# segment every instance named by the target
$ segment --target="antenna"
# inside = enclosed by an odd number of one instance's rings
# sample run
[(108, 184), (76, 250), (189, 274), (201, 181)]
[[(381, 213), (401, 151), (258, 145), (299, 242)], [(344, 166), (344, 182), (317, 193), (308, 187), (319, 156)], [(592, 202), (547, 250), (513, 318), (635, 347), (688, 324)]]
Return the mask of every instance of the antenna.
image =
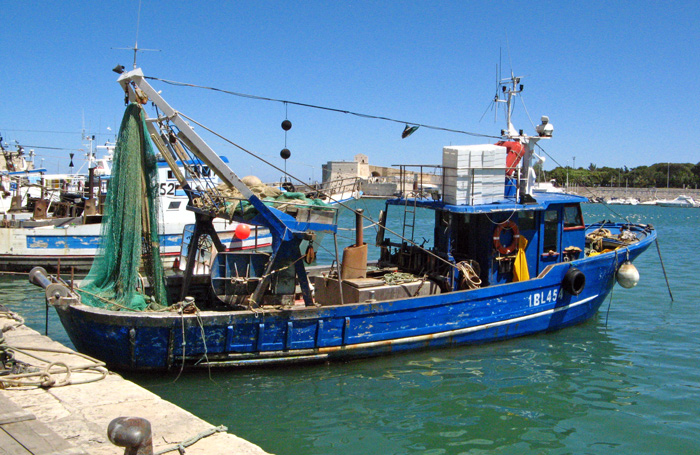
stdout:
[(139, 0), (139, 6), (137, 18), (137, 22), (135, 43), (133, 47), (127, 48), (111, 48), (117, 50), (131, 50), (134, 52), (133, 69), (137, 69), (137, 53), (140, 51), (155, 51), (160, 52), (160, 49), (148, 49), (138, 48), (138, 37), (140, 25), (140, 20), (141, 6), (142, 2)]
[(503, 97), (503, 100), (498, 93), (494, 102), (499, 103), (504, 103), (506, 111), (506, 122), (507, 128), (502, 131), (502, 135), (511, 138), (517, 137), (518, 133), (512, 125), (512, 114), (514, 105), (513, 102), (513, 97), (521, 93), (524, 85), (520, 84), (521, 77), (515, 77), (513, 71), (511, 71), (511, 77), (506, 79), (500, 79), (500, 86)]
[(493, 99), (489, 103), (486, 109), (482, 115), (479, 121), (480, 123), (484, 117), (490, 109), (494, 109), (495, 104), (495, 113), (494, 124), (497, 120), (498, 106), (497, 102), (499, 95), (498, 91), (500, 86), (499, 71), (499, 67), (500, 66), (496, 65), (496, 93)]
[(506, 42), (507, 46), (508, 56), (511, 72), (511, 76), (514, 77), (513, 74), (513, 67), (510, 49), (509, 43), (508, 34), (507, 30), (505, 30), (506, 36)]
[(499, 90), (501, 82), (502, 66), (502, 47), (499, 47), (499, 62), (497, 67), (496, 88), (496, 94), (494, 98), (495, 109), (494, 116), (494, 123), (496, 123), (498, 119), (498, 108)]

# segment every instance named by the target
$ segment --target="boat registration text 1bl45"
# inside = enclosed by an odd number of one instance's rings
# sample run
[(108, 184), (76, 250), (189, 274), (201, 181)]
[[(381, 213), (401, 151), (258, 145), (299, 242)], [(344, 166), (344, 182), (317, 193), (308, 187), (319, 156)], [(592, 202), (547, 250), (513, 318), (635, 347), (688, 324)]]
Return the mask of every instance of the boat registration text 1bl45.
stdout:
[(556, 301), (559, 294), (559, 289), (552, 289), (554, 290), (536, 292), (528, 295), (528, 299), (529, 303), (528, 306), (532, 307), (536, 307), (542, 304), (552, 303)]

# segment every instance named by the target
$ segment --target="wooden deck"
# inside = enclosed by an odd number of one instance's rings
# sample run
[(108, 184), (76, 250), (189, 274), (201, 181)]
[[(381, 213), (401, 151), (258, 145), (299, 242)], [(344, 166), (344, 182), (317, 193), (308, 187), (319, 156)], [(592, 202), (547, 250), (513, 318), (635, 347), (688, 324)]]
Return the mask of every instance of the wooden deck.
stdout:
[(0, 455), (40, 455), (45, 454), (68, 455), (87, 455), (87, 452), (73, 446), (38, 420), (35, 415), (19, 407), (0, 392)]

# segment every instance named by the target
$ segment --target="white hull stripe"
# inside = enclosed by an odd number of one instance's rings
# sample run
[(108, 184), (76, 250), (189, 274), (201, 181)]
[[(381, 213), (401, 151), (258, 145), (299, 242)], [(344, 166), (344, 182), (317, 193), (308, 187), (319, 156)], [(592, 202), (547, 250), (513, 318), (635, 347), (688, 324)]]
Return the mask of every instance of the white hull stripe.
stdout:
[(391, 340), (372, 342), (360, 343), (349, 345), (319, 348), (319, 352), (329, 353), (341, 350), (370, 348), (380, 346), (406, 344), (462, 335), (520, 322), (550, 315), (584, 304), (598, 297), (598, 294), (570, 304), (565, 306), (555, 308), (524, 316), (465, 328), (431, 334), (400, 338)]
[[(340, 346), (326, 347), (315, 349), (304, 349), (288, 351), (273, 351), (261, 352), (262, 357), (252, 358), (245, 354), (237, 359), (235, 354), (227, 360), (220, 360), (199, 363), (200, 366), (220, 366), (250, 364), (250, 365), (283, 363), (289, 361), (314, 361), (327, 360), (331, 354), (337, 352), (390, 346), (427, 341), (466, 334), (546, 316), (584, 304), (598, 297), (599, 294), (592, 296), (562, 307), (555, 308), (524, 316), (466, 328), (426, 335), (414, 336), (382, 341), (361, 343)], [(290, 352), (295, 353), (290, 356)]]

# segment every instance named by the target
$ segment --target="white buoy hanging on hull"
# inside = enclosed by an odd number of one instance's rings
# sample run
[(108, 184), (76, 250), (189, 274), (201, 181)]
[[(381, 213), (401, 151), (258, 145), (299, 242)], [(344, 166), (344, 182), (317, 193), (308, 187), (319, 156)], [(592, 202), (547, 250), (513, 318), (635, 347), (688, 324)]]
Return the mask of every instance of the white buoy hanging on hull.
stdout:
[(639, 281), (640, 277), (639, 273), (635, 266), (629, 261), (625, 261), (619, 268), (616, 275), (617, 281), (622, 287), (629, 289), (635, 287)]

